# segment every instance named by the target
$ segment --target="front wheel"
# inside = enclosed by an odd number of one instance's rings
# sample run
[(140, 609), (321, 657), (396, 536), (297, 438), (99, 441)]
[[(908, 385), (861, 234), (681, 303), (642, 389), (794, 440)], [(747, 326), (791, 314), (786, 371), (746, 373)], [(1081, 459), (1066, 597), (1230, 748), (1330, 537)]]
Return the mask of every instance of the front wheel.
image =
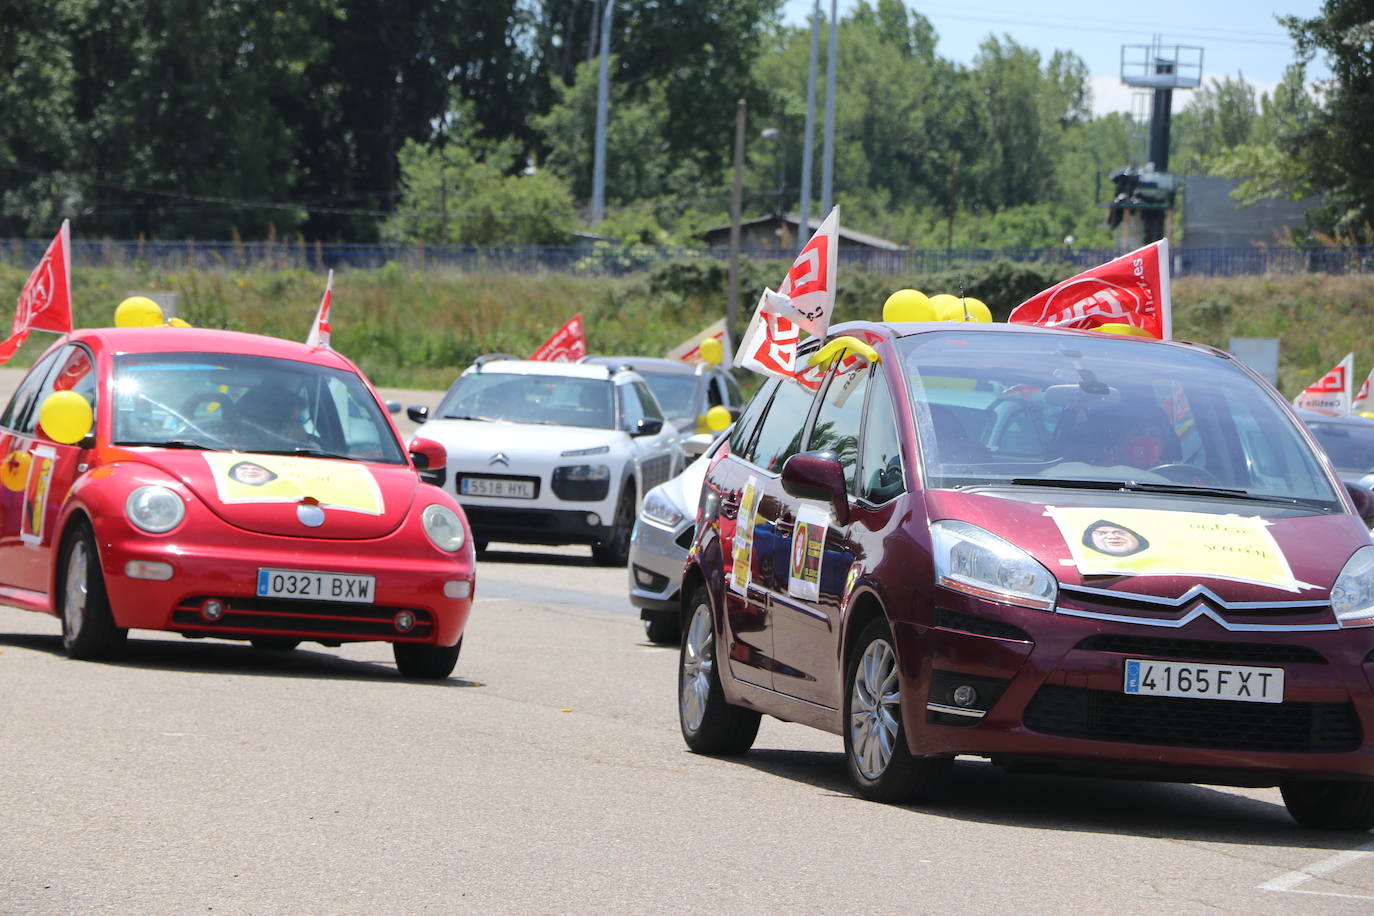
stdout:
[(656, 616), (644, 620), (644, 626), (647, 639), (653, 643), (661, 645), (675, 645), (679, 643), (681, 636), (679, 614), (665, 614)]
[(691, 599), (692, 616), (680, 648), (679, 703), (680, 725), (683, 736), (690, 749), (697, 753), (720, 755), (743, 754), (751, 747), (758, 731), (761, 716), (759, 712), (726, 703), (717, 668), (712, 617), (706, 587), (698, 586)]
[(415, 679), (445, 679), (452, 673), (460, 653), (462, 642), (461, 638), (456, 645), (448, 647), (406, 643), (393, 643), (393, 654), (400, 673), (405, 677)]
[(64, 542), (61, 557), (62, 578), (58, 586), (59, 614), (62, 624), (64, 649), (72, 659), (103, 659), (117, 657), (125, 647), (128, 630), (116, 625), (109, 603), (93, 533), (87, 525), (79, 524), (69, 533)]
[(916, 757), (908, 748), (902, 717), (901, 679), (891, 633), (886, 622), (880, 619), (868, 624), (857, 639), (847, 667), (844, 719), (844, 738), (847, 767), (860, 795), (870, 800), (886, 802), (925, 801), (936, 795), (952, 765), (952, 757)]
[(1281, 793), (1287, 810), (1296, 822), (1307, 827), (1335, 830), (1365, 831), (1374, 826), (1374, 783), (1354, 781), (1319, 780), (1303, 781), (1295, 780), (1282, 784)]
[(592, 546), (592, 556), (595, 563), (602, 566), (625, 566), (628, 562), (630, 539), (634, 521), (634, 510), (632, 490), (628, 487), (618, 502), (611, 529), (606, 539)]

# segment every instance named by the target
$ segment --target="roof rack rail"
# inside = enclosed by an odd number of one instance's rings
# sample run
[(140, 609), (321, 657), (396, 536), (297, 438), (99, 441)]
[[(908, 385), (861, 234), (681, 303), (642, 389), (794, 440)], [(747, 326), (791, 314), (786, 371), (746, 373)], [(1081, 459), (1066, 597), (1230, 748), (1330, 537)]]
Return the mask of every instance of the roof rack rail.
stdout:
[(479, 371), (486, 364), (493, 361), (504, 360), (515, 360), (520, 358), (510, 353), (488, 353), (477, 357), (473, 362), (473, 367)]

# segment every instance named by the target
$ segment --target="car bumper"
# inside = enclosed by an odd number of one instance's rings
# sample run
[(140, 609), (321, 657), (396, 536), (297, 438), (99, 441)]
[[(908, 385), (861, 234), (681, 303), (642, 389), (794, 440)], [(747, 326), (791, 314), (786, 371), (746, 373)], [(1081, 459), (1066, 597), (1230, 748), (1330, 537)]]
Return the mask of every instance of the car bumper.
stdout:
[[(237, 536), (227, 526), (202, 541), (184, 534), (177, 537), (135, 537), (108, 529), (128, 527), (122, 522), (97, 527), (102, 569), (113, 613), (120, 627), (178, 631), (188, 635), (236, 638), (277, 635), (331, 642), (362, 641), (406, 642), (449, 646), (458, 643), (470, 612), (475, 581), (470, 547), (450, 556), (422, 548), (412, 535), (355, 541), (307, 539), (258, 535)], [(293, 569), (374, 577), (375, 589), (370, 602), (261, 598), (255, 595), (259, 569)], [(171, 569), (170, 579), (151, 579), (129, 575), (140, 564), (164, 564)], [(208, 599), (217, 599), (226, 606), (219, 620), (208, 620), (201, 610)], [(403, 610), (414, 616), (409, 627)]]
[(463, 507), (475, 538), (483, 540), (544, 545), (583, 544), (596, 544), (608, 539), (612, 534), (611, 515), (600, 511), (598, 506), (590, 506), (586, 509), (560, 509), (537, 507), (498, 506), (464, 503)]
[[(948, 593), (945, 607), (937, 608), (933, 626), (899, 621), (893, 628), (904, 679), (903, 694), (921, 699), (903, 707), (903, 719), (913, 753), (985, 755), (1008, 763), (1051, 764), (1065, 769), (1155, 778), (1254, 786), (1274, 785), (1289, 777), (1374, 779), (1374, 698), (1374, 630), (1228, 632), (1203, 616), (1178, 628), (1149, 627), (1018, 609)], [(1124, 669), (1127, 658), (1284, 669), (1285, 685), (1281, 704), (1125, 694)], [(959, 708), (952, 691), (962, 683), (973, 687), (979, 698), (975, 709)]]
[(666, 614), (679, 614), (679, 593), (688, 549), (693, 530), (693, 523), (686, 519), (673, 529), (648, 521), (641, 515), (636, 521), (631, 538), (628, 567), (630, 598), (633, 605), (641, 609), (641, 617), (647, 619)]

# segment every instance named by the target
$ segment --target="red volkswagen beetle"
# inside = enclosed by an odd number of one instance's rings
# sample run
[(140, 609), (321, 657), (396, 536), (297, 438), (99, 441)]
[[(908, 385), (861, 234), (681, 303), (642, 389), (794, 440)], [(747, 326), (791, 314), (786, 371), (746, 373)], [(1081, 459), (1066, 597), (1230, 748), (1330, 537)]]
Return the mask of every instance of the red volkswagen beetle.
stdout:
[(813, 365), (799, 380), (771, 381), (757, 394), (705, 478), (696, 537), (685, 572), (679, 699), (681, 729), (690, 748), (705, 753), (740, 753), (752, 746), (761, 713), (842, 734), (849, 771), (862, 796), (883, 800), (933, 798), (958, 754), (1074, 772), (1250, 786), (1280, 786), (1291, 815), (1304, 824), (1361, 830), (1374, 826), (1374, 546), (1362, 517), (1373, 510), (1365, 492), (1349, 492), (1286, 403), (1247, 367), (1208, 347), (1088, 332), (994, 325), (841, 325), (801, 355)]
[(439, 488), (421, 482), (373, 388), (349, 361), (331, 350), (237, 332), (159, 327), (85, 330), (68, 335), (38, 359), (0, 416), (0, 601), (60, 617), (65, 649), (74, 658), (110, 657), (121, 651), (130, 627), (245, 640), (263, 649), (289, 649), (306, 639), (330, 645), (367, 640), (390, 641), (401, 673), (418, 678), (446, 678), (455, 665), (472, 599), (475, 566), (466, 522), (458, 505)]

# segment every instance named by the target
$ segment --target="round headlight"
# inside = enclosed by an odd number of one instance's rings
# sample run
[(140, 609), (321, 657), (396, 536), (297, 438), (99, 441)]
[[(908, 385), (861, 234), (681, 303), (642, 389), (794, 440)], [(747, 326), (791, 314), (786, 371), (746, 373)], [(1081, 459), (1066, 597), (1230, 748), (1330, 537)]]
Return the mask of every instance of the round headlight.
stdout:
[(423, 510), (422, 521), (425, 532), (433, 544), (440, 549), (449, 552), (455, 552), (461, 549), (466, 541), (462, 522), (454, 511), (441, 504), (431, 504)]
[(185, 505), (181, 497), (167, 487), (156, 485), (144, 485), (132, 491), (126, 501), (126, 515), (131, 522), (140, 529), (149, 533), (164, 533), (176, 527), (185, 517)]

